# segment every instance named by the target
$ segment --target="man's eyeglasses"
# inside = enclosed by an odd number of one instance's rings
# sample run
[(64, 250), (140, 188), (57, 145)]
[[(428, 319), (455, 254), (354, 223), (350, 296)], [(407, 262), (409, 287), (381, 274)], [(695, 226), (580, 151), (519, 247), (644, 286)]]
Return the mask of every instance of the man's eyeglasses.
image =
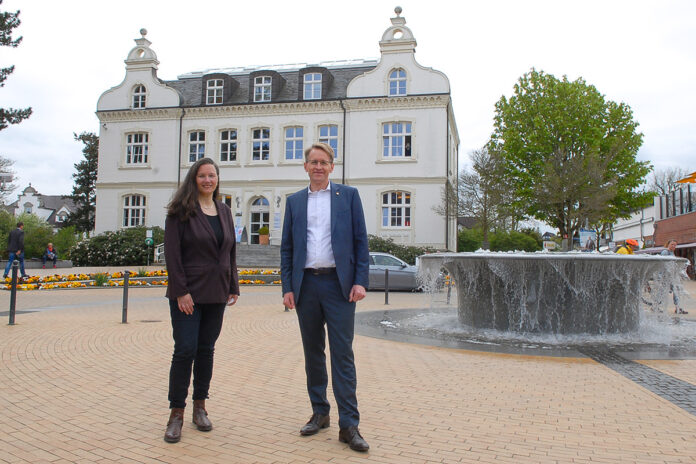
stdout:
[(309, 161), (308, 164), (314, 167), (318, 166), (327, 167), (333, 164), (328, 161), (321, 160), (311, 160), (313, 161)]

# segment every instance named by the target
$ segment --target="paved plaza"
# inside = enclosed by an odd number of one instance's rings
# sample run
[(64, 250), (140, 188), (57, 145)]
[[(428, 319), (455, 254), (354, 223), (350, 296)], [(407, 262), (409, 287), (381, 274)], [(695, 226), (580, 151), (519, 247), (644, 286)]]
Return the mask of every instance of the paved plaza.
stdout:
[[(89, 289), (19, 292), (16, 325), (9, 327), (6, 312), (0, 326), (0, 462), (17, 463), (457, 463), (479, 462), (499, 463), (696, 463), (696, 414), (648, 389), (644, 380), (631, 378), (599, 359), (526, 356), (441, 348), (356, 336), (355, 345), (362, 433), (372, 447), (367, 454), (356, 453), (338, 441), (337, 411), (334, 405), (332, 426), (309, 438), (297, 433), (311, 413), (306, 393), (302, 350), (296, 314), (283, 311), (279, 287), (243, 287), (239, 303), (227, 311), (217, 351), (208, 409), (214, 428), (211, 432), (198, 432), (190, 422), (191, 408), (187, 408), (181, 443), (167, 444), (162, 439), (168, 415), (167, 382), (173, 343), (164, 288), (131, 288), (128, 324), (121, 324), (122, 289)], [(358, 311), (430, 307), (430, 295), (392, 292), (388, 308), (381, 293), (369, 292)], [(639, 361), (692, 389), (696, 384), (696, 360)], [(684, 302), (688, 320), (696, 320), (696, 303), (693, 297)], [(8, 309), (10, 292), (1, 292), (0, 312)], [(686, 289), (696, 297), (696, 284), (689, 282)]]

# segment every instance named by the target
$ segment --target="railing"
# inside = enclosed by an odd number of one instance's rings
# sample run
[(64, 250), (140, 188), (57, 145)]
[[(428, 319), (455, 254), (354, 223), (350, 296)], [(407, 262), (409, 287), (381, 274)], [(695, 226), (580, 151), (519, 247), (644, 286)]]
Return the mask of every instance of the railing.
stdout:
[(154, 248), (154, 255), (153, 262), (155, 263), (159, 263), (164, 264), (165, 262), (164, 247), (164, 243), (163, 243), (156, 245)]
[(696, 190), (692, 184), (687, 184), (659, 197), (659, 210), (660, 218), (663, 219), (690, 213), (696, 211)]

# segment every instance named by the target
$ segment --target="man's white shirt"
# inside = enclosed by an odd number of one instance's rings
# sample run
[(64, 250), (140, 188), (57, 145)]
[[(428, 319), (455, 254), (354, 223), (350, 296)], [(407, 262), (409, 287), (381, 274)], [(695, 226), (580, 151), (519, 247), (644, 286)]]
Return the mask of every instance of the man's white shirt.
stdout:
[(313, 192), (308, 186), (307, 215), (307, 252), (305, 268), (322, 268), (335, 267), (335, 262), (331, 242), (331, 185), (330, 181), (326, 188)]

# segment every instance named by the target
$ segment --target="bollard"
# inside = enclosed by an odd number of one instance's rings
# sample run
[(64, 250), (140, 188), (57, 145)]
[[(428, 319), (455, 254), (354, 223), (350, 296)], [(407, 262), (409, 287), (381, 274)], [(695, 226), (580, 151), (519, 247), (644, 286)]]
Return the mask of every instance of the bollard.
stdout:
[(14, 260), (12, 264), (11, 285), (10, 305), (9, 314), (9, 325), (15, 325), (16, 303), (17, 284), (18, 276), (17, 277), (18, 272), (19, 260)]
[(389, 270), (385, 268), (385, 303), (383, 304), (388, 305), (389, 303)]
[(286, 306), (284, 306), (285, 310), (284, 308), (285, 312), (289, 312), (289, 308)]
[(127, 315), (128, 299), (128, 295), (129, 277), (130, 273), (127, 269), (124, 273), (123, 296), (122, 322), (123, 324), (127, 323)]

